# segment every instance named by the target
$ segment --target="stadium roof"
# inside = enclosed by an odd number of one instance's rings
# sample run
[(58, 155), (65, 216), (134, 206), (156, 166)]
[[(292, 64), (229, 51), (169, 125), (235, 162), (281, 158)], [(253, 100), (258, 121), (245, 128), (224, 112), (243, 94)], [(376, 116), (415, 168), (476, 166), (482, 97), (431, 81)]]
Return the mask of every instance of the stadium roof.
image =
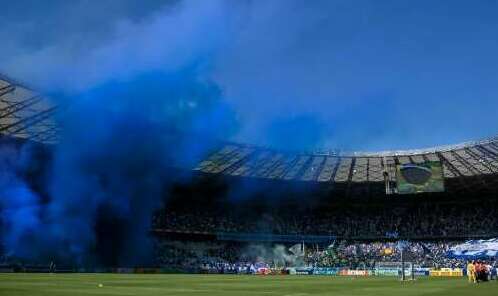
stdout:
[(7, 77), (0, 74), (0, 134), (18, 138), (27, 139), (48, 144), (57, 142), (58, 128), (54, 119), (54, 115), (57, 107), (46, 98), (38, 93), (23, 85)]
[(468, 177), (483, 175), (493, 175), (498, 173), (498, 139), (494, 138), (476, 142), (470, 142), (456, 145), (420, 150), (399, 151), (372, 153), (311, 152), (307, 153), (287, 152), (265, 148), (233, 143), (224, 144), (206, 159), (200, 162), (194, 170), (205, 173), (247, 177), (289, 180), (299, 181), (332, 182), (340, 183), (345, 182), (361, 183), (368, 182), (384, 182), (384, 173), (395, 176), (394, 171), (397, 164), (406, 164), (411, 163), (418, 164), (429, 161), (441, 161), (445, 178)]
[[(430, 161), (441, 161), (445, 179), (498, 174), (498, 137), (485, 140), (419, 150), (367, 152), (316, 151), (312, 152), (292, 152), (235, 143), (225, 143), (194, 167), (194, 171), (209, 174), (222, 174), (232, 176), (326, 183), (360, 183), (383, 182), (386, 174), (393, 177), (396, 164), (419, 163)], [(0, 74), (0, 134), (50, 144), (57, 142), (59, 130), (54, 118), (57, 107), (48, 99), (29, 88)]]

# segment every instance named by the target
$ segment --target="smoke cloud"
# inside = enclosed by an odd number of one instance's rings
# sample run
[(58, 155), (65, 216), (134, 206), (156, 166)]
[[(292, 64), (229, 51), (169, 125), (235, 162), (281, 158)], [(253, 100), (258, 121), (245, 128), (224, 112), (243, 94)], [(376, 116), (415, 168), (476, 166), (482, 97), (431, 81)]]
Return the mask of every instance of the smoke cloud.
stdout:
[(24, 180), (25, 164), (26, 151), (24, 149), (20, 150), (12, 143), (7, 143), (3, 142), (0, 151), (0, 165), (2, 169), (0, 172), (0, 205), (1, 237), (9, 248), (8, 253), (16, 251), (19, 256), (25, 256), (32, 257), (31, 253), (24, 253), (25, 248), (24, 244), (28, 243), (36, 233), (41, 222), (40, 219), (41, 211), (40, 202), (36, 193), (34, 193)]
[(249, 244), (242, 252), (241, 258), (246, 258), (250, 262), (262, 262), (270, 264), (273, 266), (282, 268), (290, 266), (295, 267), (301, 267), (305, 265), (304, 258), (304, 254), (293, 254), (285, 245), (279, 244), (273, 245), (253, 244)]
[[(298, 147), (302, 149), (326, 147), (365, 150), (417, 148), (458, 142), (494, 135), (497, 129), (492, 111), (498, 107), (495, 69), (498, 63), (493, 53), (498, 50), (498, 43), (492, 37), (498, 26), (494, 13), (498, 5), (487, 1), (473, 6), (465, 2), (443, 1), (435, 5), (430, 0), (411, 4), (388, 1), (381, 3), (369, 0), (352, 3), (348, 1), (318, 1), (280, 0), (268, 2), (252, 1), (149, 1), (145, 3), (131, 0), (119, 1), (105, 0), (96, 5), (84, 0), (39, 2), (31, 0), (5, 4), (0, 21), (0, 39), (9, 41), (0, 49), (0, 71), (49, 91), (59, 90), (79, 92), (109, 80), (126, 80), (143, 71), (176, 71), (196, 60), (199, 69), (197, 75), (216, 83), (223, 92), (223, 101), (233, 107), (239, 122), (239, 129), (229, 137), (239, 141), (272, 146), (279, 148)], [(297, 125), (303, 137), (280, 139), (293, 132)]]
[(48, 188), (49, 201), (43, 202), (41, 197), (29, 189), (29, 185), (15, 174), (15, 166), (6, 167), (2, 175), (1, 205), (5, 248), (14, 256), (63, 260), (67, 263), (114, 266), (145, 264), (151, 261), (148, 236), (152, 213), (168, 193), (169, 185), (176, 179), (185, 177), (172, 172), (174, 167), (192, 167), (211, 147), (211, 139), (226, 138), (237, 129), (237, 122), (231, 107), (221, 99), (223, 94), (219, 87), (204, 75), (209, 67), (209, 57), (223, 42), (225, 34), (229, 33), (223, 25), (228, 19), (227, 8), (214, 0), (208, 4), (195, 5), (191, 2), (174, 3), (153, 13), (145, 20), (132, 23), (125, 21), (116, 23), (109, 38), (104, 42), (92, 41), (95, 47), (73, 50), (70, 44), (44, 47), (36, 53), (25, 57), (14, 68), (23, 72), (37, 62), (45, 62), (38, 69), (48, 72), (43, 75), (32, 73), (35, 82), (50, 93), (52, 98), (66, 108), (58, 119), (63, 129), (60, 142), (54, 149)]

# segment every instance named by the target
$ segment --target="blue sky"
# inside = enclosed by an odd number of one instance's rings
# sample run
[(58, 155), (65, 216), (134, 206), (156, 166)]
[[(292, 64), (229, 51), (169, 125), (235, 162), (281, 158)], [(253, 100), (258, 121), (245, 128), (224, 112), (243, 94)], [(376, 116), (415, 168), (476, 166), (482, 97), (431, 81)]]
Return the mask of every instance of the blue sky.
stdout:
[(236, 131), (226, 136), (233, 140), (283, 148), (302, 149), (327, 147), (360, 150), (405, 149), (447, 144), (491, 136), (498, 133), (498, 17), (498, 1), (293, 1), (142, 1), (32, 1), (7, 2), (0, 12), (0, 39), (10, 41), (0, 49), (0, 71), (50, 92), (77, 94), (114, 80), (127, 80), (133, 84), (133, 77), (152, 71), (174, 72), (198, 64), (194, 79), (211, 81), (221, 89), (220, 104), (230, 107), (236, 120)]

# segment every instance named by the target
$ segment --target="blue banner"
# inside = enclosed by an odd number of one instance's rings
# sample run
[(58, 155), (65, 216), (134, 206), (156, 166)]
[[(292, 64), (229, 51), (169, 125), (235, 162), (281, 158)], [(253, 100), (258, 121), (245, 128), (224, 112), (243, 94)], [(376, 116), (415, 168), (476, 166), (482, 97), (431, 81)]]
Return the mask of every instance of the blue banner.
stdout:
[(477, 259), (481, 259), (493, 257), (498, 257), (498, 239), (491, 239), (487, 240), (471, 240), (453, 247), (449, 250), (447, 254), (449, 258), (466, 259), (471, 259), (469, 260)]

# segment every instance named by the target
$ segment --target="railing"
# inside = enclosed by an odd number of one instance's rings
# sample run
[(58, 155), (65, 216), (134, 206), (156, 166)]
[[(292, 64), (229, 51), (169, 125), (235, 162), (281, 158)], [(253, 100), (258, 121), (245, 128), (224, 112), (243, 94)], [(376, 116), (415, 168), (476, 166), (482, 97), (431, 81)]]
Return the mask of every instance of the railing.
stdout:
[(263, 242), (272, 242), (295, 243), (325, 243), (330, 242), (335, 240), (337, 238), (334, 236), (318, 235), (282, 235), (276, 234), (254, 233), (225, 233), (221, 232), (216, 234), (218, 240), (227, 241), (233, 241), (248, 242), (252, 241)]

